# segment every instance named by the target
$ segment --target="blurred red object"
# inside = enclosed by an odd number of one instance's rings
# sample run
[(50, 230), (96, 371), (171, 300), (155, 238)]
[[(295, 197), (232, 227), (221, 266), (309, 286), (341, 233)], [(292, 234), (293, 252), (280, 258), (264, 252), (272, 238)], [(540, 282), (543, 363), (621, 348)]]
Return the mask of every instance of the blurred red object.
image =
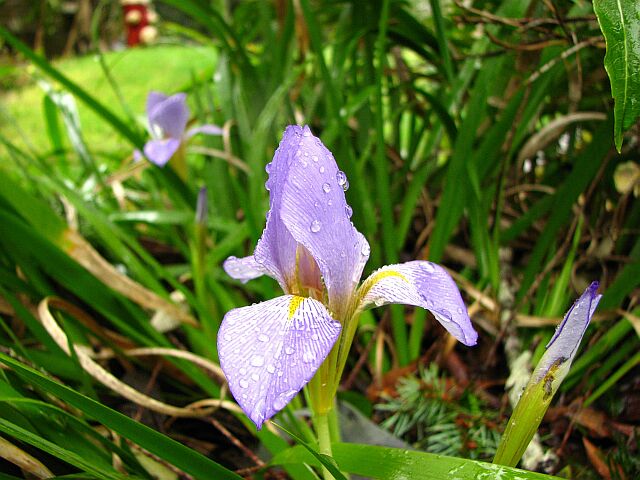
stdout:
[(151, 5), (149, 0), (121, 0), (122, 7), (128, 46), (133, 47), (141, 44), (148, 44), (153, 42), (157, 36), (157, 30), (153, 25), (157, 19), (157, 15)]

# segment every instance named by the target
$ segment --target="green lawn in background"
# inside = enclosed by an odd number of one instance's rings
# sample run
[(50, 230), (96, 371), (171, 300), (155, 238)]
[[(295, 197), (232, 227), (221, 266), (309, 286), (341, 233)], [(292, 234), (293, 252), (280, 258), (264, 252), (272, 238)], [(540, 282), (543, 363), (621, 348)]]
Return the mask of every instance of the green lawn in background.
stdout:
[[(145, 99), (149, 91), (157, 90), (168, 94), (186, 90), (192, 82), (212, 75), (217, 58), (216, 51), (210, 47), (164, 45), (105, 53), (105, 60), (131, 111), (143, 122)], [(27, 146), (27, 142), (40, 153), (50, 149), (45, 129), (44, 117), (42, 111), (44, 91), (34, 82), (28, 86), (4, 93), (0, 98), (0, 132), (10, 138), (21, 147)], [(54, 62), (56, 67), (120, 116), (126, 118), (124, 110), (106, 78), (96, 55), (65, 59)], [(78, 107), (82, 131), (89, 148), (96, 153), (130, 152), (131, 148), (127, 141), (114, 133), (113, 129), (93, 112), (79, 102)]]

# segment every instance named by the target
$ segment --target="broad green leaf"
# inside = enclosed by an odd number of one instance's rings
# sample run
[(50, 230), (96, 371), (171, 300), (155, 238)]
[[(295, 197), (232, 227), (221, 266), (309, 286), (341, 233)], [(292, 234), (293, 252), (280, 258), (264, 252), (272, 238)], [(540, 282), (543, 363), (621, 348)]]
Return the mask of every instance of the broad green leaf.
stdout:
[[(499, 478), (503, 480), (550, 480), (557, 478), (538, 473), (471, 460), (416, 451), (358, 444), (336, 443), (332, 445), (333, 457), (342, 471), (374, 479), (395, 480), (406, 479), (439, 480), (447, 478), (490, 480)], [(319, 461), (302, 446), (296, 446), (275, 456), (272, 461), (271, 465), (283, 465), (303, 462), (319, 467)]]
[(632, 126), (640, 114), (640, 2), (633, 0), (593, 0), (594, 10), (606, 41), (606, 53), (604, 61), (604, 65), (610, 79), (612, 95), (615, 101), (614, 112), (615, 121), (614, 130), (614, 137), (617, 150), (621, 151), (623, 132)]

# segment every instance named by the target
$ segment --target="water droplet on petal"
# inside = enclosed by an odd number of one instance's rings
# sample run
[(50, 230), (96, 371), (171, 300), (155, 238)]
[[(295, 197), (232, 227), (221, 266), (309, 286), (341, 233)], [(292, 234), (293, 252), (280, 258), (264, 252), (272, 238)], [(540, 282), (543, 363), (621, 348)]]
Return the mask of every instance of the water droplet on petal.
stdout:
[(316, 358), (314, 354), (311, 352), (305, 352), (303, 356), (303, 362), (308, 363), (312, 363), (315, 359)]
[(260, 334), (258, 337), (258, 340), (261, 342), (268, 342), (270, 337), (264, 334)]
[(227, 341), (228, 342), (233, 340), (233, 335), (229, 333), (225, 333), (223, 337), (225, 341)]
[(245, 375), (247, 371), (246, 370), (245, 368), (241, 368), (239, 371), (239, 372), (241, 375)]
[(260, 355), (255, 355), (251, 360), (251, 365), (255, 367), (260, 367), (264, 365), (264, 357)]
[(344, 188), (344, 186), (347, 182), (347, 177), (345, 173), (343, 171), (339, 170), (336, 175), (336, 177), (338, 184)]
[(348, 205), (346, 205), (345, 208), (345, 212), (347, 216), (347, 218), (351, 218), (353, 212), (352, 208)]
[(273, 374), (275, 371), (275, 367), (272, 365), (268, 365), (266, 368), (266, 369), (269, 374)]
[(319, 171), (322, 175), (325, 171), (325, 167), (324, 166), (320, 166), (319, 169)]
[(361, 249), (361, 254), (368, 257), (370, 254), (370, 245), (365, 241), (362, 246)]
[(287, 346), (284, 350), (287, 355), (290, 355), (294, 353), (294, 349), (292, 347)]
[(457, 310), (457, 311), (459, 314), (463, 314), (464, 311), (462, 307), (458, 307)]
[(252, 380), (257, 381), (255, 382), (259, 381), (259, 377), (260, 378), (258, 374), (256, 373), (255, 373), (251, 375)]
[(378, 307), (382, 306), (384, 303), (384, 299), (382, 298), (376, 298), (374, 301), (375, 305)]
[(318, 162), (318, 157), (317, 155), (313, 155), (312, 158), (312, 159), (314, 162)]
[(308, 126), (305, 126), (303, 130), (303, 136), (306, 137), (310, 137), (312, 135), (310, 130)]
[(321, 224), (318, 220), (314, 220), (311, 224), (310, 226), (310, 230), (312, 233), (316, 233), (320, 231), (321, 229)]
[(346, 180), (344, 184), (343, 186), (342, 184), (343, 191), (345, 191), (346, 192), (349, 188), (350, 185), (348, 180)]
[(244, 388), (248, 388), (249, 384), (249, 382), (245, 379), (241, 379), (239, 382), (240, 387)]
[(272, 162), (268, 162), (270, 163), (267, 163), (265, 167), (265, 171), (269, 174), (272, 166)]
[(435, 270), (435, 269), (432, 263), (428, 262), (427, 262), (425, 263), (424, 264), (424, 270), (429, 273), (433, 273)]
[(331, 187), (329, 183), (324, 183), (322, 187), (322, 188), (325, 193), (329, 193), (331, 191)]

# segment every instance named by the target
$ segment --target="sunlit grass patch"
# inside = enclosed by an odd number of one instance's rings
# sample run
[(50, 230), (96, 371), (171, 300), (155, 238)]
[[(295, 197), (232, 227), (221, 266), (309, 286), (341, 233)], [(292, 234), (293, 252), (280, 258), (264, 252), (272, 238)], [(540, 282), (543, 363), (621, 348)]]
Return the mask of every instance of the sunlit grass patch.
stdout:
[[(105, 62), (129, 109), (136, 115), (142, 116), (147, 93), (152, 90), (170, 93), (187, 89), (194, 81), (210, 77), (216, 64), (217, 54), (213, 48), (182, 45), (163, 45), (147, 48), (105, 53)], [(1, 101), (0, 130), (2, 134), (14, 139), (19, 146), (32, 145), (37, 151), (45, 151), (50, 148), (45, 131), (45, 122), (42, 110), (44, 92), (35, 81), (30, 86), (8, 92)], [(126, 112), (108, 81), (97, 57), (91, 55), (82, 57), (59, 60), (53, 64), (77, 84), (82, 85), (100, 101), (124, 119)], [(130, 152), (130, 147), (122, 137), (114, 135), (113, 128), (93, 111), (82, 104), (78, 104), (78, 108), (82, 130), (87, 144), (96, 152)], [(34, 78), (40, 78), (39, 74), (34, 72)]]

